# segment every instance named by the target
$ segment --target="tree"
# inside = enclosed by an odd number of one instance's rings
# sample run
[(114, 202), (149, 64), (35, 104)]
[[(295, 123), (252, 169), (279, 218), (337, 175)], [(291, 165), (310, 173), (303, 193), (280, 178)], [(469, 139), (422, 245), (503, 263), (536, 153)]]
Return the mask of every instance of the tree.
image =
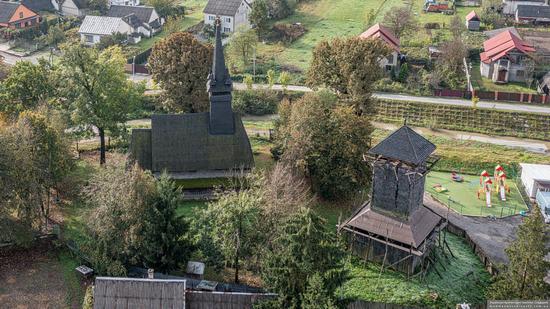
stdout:
[(535, 74), (536, 63), (535, 59), (534, 59), (530, 57), (526, 57), (524, 60), (525, 74), (525, 82), (527, 87), (530, 88), (535, 80), (534, 72)]
[(4, 80), (8, 75), (9, 71), (9, 67), (8, 66), (4, 61), (4, 57), (0, 55), (0, 82)]
[(100, 14), (104, 14), (108, 11), (109, 5), (109, 1), (107, 0), (88, 0), (88, 5), (91, 10), (99, 12)]
[(0, 157), (0, 196), (2, 208), (7, 209), (10, 214), (14, 214), (28, 230), (39, 229), (48, 223), (50, 203), (50, 191), (57, 186), (71, 170), (73, 165), (69, 142), (64, 138), (63, 129), (57, 129), (49, 122), (45, 116), (37, 112), (25, 111), (20, 114), (16, 122), (0, 127), (0, 146), (2, 150)]
[(97, 49), (102, 50), (115, 45), (122, 45), (127, 42), (128, 38), (126, 34), (118, 32), (115, 33), (111, 35), (102, 36), (99, 42), (96, 46)]
[(517, 239), (511, 243), (509, 247), (505, 250), (510, 262), (507, 268), (497, 277), (497, 281), (490, 287), (488, 294), (491, 299), (522, 299), (526, 300), (547, 299), (550, 295), (550, 286), (543, 280), (550, 269), (550, 263), (545, 261), (545, 257), (548, 253), (549, 249), (545, 247), (547, 240), (547, 227), (544, 222), (539, 206), (535, 204), (532, 209), (529, 217), (525, 218), (523, 224), (519, 226), (517, 234)]
[(252, 8), (249, 17), (251, 24), (257, 29), (257, 33), (260, 37), (265, 34), (268, 29), (269, 21), (268, 11), (269, 9), (266, 0), (257, 0), (252, 3)]
[(150, 174), (144, 172), (136, 166), (127, 170), (113, 165), (107, 165), (91, 177), (88, 184), (83, 191), (83, 198), (89, 203), (91, 210), (86, 221), (87, 228), (89, 232), (89, 243), (82, 248), (90, 257), (95, 270), (100, 274), (113, 275), (120, 275), (125, 273), (124, 265), (131, 264), (142, 264), (142, 248), (146, 248), (143, 233), (145, 229), (146, 221), (144, 215), (148, 213), (149, 206), (155, 202), (156, 189), (155, 180)]
[(357, 38), (341, 39), (337, 38), (330, 42), (324, 41), (317, 45), (313, 52), (313, 58), (307, 76), (307, 84), (312, 87), (325, 87), (338, 94), (341, 100), (353, 106), (358, 114), (370, 111), (370, 101), (373, 89), (374, 82), (382, 77), (382, 70), (380, 66), (379, 60), (384, 57), (390, 54), (389, 47), (380, 40), (368, 40)]
[(409, 68), (407, 63), (404, 63), (401, 67), (399, 71), (398, 80), (398, 81), (402, 83), (406, 82), (409, 75)]
[(243, 70), (250, 64), (252, 58), (258, 42), (257, 37), (255, 30), (247, 30), (241, 29), (236, 33), (232, 35), (231, 39), (230, 44), (227, 50), (229, 58), (230, 58), (232, 63), (236, 64), (238, 66)]
[(210, 234), (214, 243), (220, 250), (224, 257), (226, 264), (231, 265), (235, 270), (234, 282), (239, 283), (239, 271), (241, 267), (241, 261), (252, 253), (253, 249), (258, 243), (256, 240), (259, 236), (257, 232), (257, 224), (259, 216), (259, 197), (249, 190), (232, 191), (220, 196), (219, 200), (210, 204), (203, 217), (212, 222), (208, 229), (211, 229)]
[(288, 0), (271, 0), (267, 2), (268, 7), (268, 11), (269, 17), (276, 20), (281, 19), (287, 17), (293, 13), (293, 11), (288, 2)]
[(384, 16), (384, 24), (388, 26), (392, 31), (397, 38), (401, 38), (406, 33), (415, 31), (418, 23), (413, 14), (413, 11), (408, 7), (392, 7)]
[(185, 237), (189, 227), (188, 222), (176, 215), (176, 210), (181, 203), (183, 195), (179, 186), (164, 173), (156, 183), (156, 193), (152, 204), (146, 211), (146, 215), (144, 219), (143, 240), (144, 244), (142, 252), (144, 259), (143, 263), (148, 267), (151, 267), (162, 272), (169, 272), (177, 269), (180, 263), (185, 263), (192, 250), (192, 246), (189, 240)]
[(370, 139), (372, 128), (367, 117), (357, 115), (352, 107), (337, 103), (336, 97), (328, 92), (306, 94), (302, 99), (290, 104), (286, 102), (282, 103), (279, 108), (280, 118), (276, 124), (275, 131), (275, 154), (281, 157), (282, 161), (297, 169), (305, 176), (310, 178), (314, 189), (324, 198), (331, 199), (338, 199), (351, 197), (359, 190), (365, 188), (369, 181), (369, 166), (363, 162), (362, 156), (369, 149)]
[(291, 78), (289, 73), (285, 71), (282, 71), (279, 77), (279, 84), (281, 84), (283, 91), (283, 93), (286, 93), (290, 79)]
[(64, 56), (60, 59), (61, 73), (61, 91), (66, 99), (65, 106), (72, 114), (74, 122), (89, 128), (93, 127), (97, 128), (100, 140), (100, 164), (104, 164), (106, 151), (105, 138), (106, 130), (110, 131), (111, 135), (115, 136), (121, 132), (121, 126), (126, 122), (129, 113), (135, 109), (144, 91), (144, 85), (135, 84), (127, 79), (124, 69), (125, 60), (120, 47), (114, 46), (100, 52), (95, 49), (86, 48), (78, 46), (71, 46), (64, 50)]
[(468, 49), (461, 39), (455, 39), (452, 41), (446, 42), (441, 47), (441, 54), (438, 58), (437, 62), (436, 69), (440, 71), (440, 75), (446, 86), (455, 89), (462, 87), (465, 84), (464, 59), (468, 54)]
[(65, 38), (65, 33), (62, 28), (58, 25), (49, 28), (47, 34), (43, 37), (44, 43), (45, 43), (53, 49), (54, 48), (58, 48), (59, 44), (66, 40), (66, 36)]
[(153, 79), (159, 84), (164, 91), (163, 96), (165, 109), (176, 112), (192, 113), (208, 111), (208, 94), (205, 90), (205, 86), (212, 66), (212, 48), (201, 43), (192, 35), (188, 33), (175, 33), (160, 41), (155, 44), (149, 58), (149, 65)]
[(267, 71), (267, 81), (269, 86), (269, 90), (272, 90), (275, 83), (275, 71), (271, 69)]
[(310, 209), (304, 208), (298, 214), (291, 217), (281, 224), (272, 245), (267, 250), (261, 273), (266, 286), (279, 295), (277, 308), (334, 308), (335, 292), (347, 279), (347, 271), (343, 268), (345, 253), (333, 230), (329, 230), (324, 220)]
[(460, 38), (465, 30), (465, 25), (462, 20), (462, 18), (458, 15), (454, 15), (450, 22), (449, 29), (452, 35), (455, 40)]
[(17, 62), (11, 69), (7, 77), (0, 85), (0, 96), (4, 98), (0, 102), (0, 111), (10, 115), (16, 115), (22, 111), (35, 108), (41, 104), (46, 104), (49, 100), (55, 96), (56, 89), (52, 81), (53, 69), (45, 60), (41, 60), (37, 65), (27, 61)]
[(503, 7), (502, 1), (498, 0), (483, 0), (482, 3), (482, 11), (480, 15), (481, 21), (490, 29), (495, 29), (503, 27), (505, 24), (505, 18), (501, 15), (502, 9), (502, 5)]
[(158, 14), (162, 17), (167, 17), (172, 14), (172, 13), (175, 9), (177, 5), (177, 1), (175, 0), (147, 0), (147, 4), (153, 7), (154, 7)]
[(183, 22), (183, 17), (177, 16), (168, 16), (166, 22), (163, 26), (163, 31), (164, 31), (169, 34), (172, 34), (181, 31), (182, 27), (181, 26)]

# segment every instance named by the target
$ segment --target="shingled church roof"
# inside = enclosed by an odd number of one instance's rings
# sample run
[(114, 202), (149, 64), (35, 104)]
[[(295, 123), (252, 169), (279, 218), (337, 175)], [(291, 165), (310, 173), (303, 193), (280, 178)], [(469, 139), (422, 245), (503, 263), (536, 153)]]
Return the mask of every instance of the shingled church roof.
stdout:
[(390, 135), (368, 151), (369, 154), (378, 155), (390, 159), (397, 160), (416, 165), (423, 163), (435, 151), (436, 146), (409, 127), (405, 125)]
[(201, 113), (170, 115), (152, 115), (152, 129), (141, 129), (132, 131), (131, 156), (143, 169), (151, 170), (154, 174), (166, 171), (175, 179), (217, 178), (231, 176), (235, 170), (247, 170), (254, 166), (254, 161), (250, 143), (240, 116), (233, 112), (231, 106), (231, 94), (232, 86), (230, 77), (224, 61), (219, 22), (216, 31), (216, 43), (214, 53), (214, 63), (207, 87), (210, 94), (210, 112)]

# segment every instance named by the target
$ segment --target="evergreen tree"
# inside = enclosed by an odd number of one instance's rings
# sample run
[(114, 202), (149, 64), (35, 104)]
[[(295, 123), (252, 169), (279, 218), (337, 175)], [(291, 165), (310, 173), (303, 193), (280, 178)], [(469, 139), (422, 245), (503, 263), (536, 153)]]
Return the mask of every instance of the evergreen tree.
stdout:
[(545, 248), (547, 228), (543, 220), (542, 215), (538, 206), (534, 205), (530, 215), (518, 229), (517, 238), (506, 250), (510, 262), (506, 270), (501, 273), (494, 284), (489, 289), (489, 298), (496, 299), (523, 299), (527, 300), (540, 299), (545, 299), (550, 296), (550, 285), (546, 284), (544, 279), (550, 268), (550, 264), (543, 259), (549, 250)]
[(189, 228), (189, 223), (176, 215), (176, 210), (182, 201), (182, 195), (181, 188), (164, 173), (156, 184), (156, 195), (153, 205), (147, 209), (147, 213), (145, 218), (143, 248), (143, 261), (146, 265), (162, 272), (166, 272), (177, 269), (178, 265), (186, 262), (192, 250), (192, 246), (186, 238), (184, 237)]
[(256, 27), (258, 35), (261, 37), (266, 31), (268, 27), (268, 21), (269, 23), (268, 14), (268, 3), (264, 0), (257, 0), (252, 3), (252, 9), (249, 18), (250, 22)]
[(291, 217), (283, 223), (266, 255), (262, 271), (262, 277), (267, 286), (279, 295), (278, 302), (281, 308), (326, 308), (319, 304), (315, 305), (316, 301), (331, 306), (335, 297), (335, 292), (347, 279), (347, 273), (343, 266), (345, 253), (334, 232), (327, 227), (324, 220), (310, 209), (304, 208), (296, 215)]
[(398, 81), (402, 83), (406, 82), (409, 75), (409, 68), (407, 63), (405, 63), (401, 66), (398, 77)]

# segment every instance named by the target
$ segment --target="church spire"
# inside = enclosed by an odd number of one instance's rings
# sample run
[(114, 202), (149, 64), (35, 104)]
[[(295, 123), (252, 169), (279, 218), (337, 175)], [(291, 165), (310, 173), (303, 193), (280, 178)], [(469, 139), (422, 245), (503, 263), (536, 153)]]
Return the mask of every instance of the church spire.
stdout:
[(212, 69), (208, 82), (208, 91), (211, 95), (216, 93), (232, 92), (232, 83), (230, 75), (225, 63), (221, 31), (221, 21), (218, 16), (215, 23), (215, 27), (216, 33), (215, 38), (214, 53)]
[(225, 63), (222, 41), (221, 30), (221, 21), (218, 16), (216, 23), (216, 40), (214, 50), (212, 70), (208, 78), (207, 87), (209, 93), (210, 103), (210, 111), (209, 115), (210, 129), (210, 134), (217, 135), (227, 135), (234, 134), (235, 130), (234, 117), (231, 104), (232, 98), (232, 81)]

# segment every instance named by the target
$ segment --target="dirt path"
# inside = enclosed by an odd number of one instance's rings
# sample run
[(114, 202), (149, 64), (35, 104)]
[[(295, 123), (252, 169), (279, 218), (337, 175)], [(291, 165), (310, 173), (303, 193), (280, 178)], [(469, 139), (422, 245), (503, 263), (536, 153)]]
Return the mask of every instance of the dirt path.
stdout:
[[(550, 142), (541, 141), (521, 138), (494, 136), (483, 134), (474, 133), (441, 129), (432, 129), (421, 127), (414, 127), (415, 131), (422, 134), (444, 137), (451, 139), (464, 140), (471, 140), (479, 142), (516, 148), (522, 148), (527, 151), (537, 153), (550, 155), (549, 148), (550, 150)], [(397, 129), (398, 125), (377, 122), (373, 122), (373, 124), (376, 128), (393, 131)]]
[(43, 244), (31, 249), (2, 249), (0, 252), (0, 308), (63, 308), (67, 307), (67, 289), (64, 282), (63, 272), (50, 244)]

